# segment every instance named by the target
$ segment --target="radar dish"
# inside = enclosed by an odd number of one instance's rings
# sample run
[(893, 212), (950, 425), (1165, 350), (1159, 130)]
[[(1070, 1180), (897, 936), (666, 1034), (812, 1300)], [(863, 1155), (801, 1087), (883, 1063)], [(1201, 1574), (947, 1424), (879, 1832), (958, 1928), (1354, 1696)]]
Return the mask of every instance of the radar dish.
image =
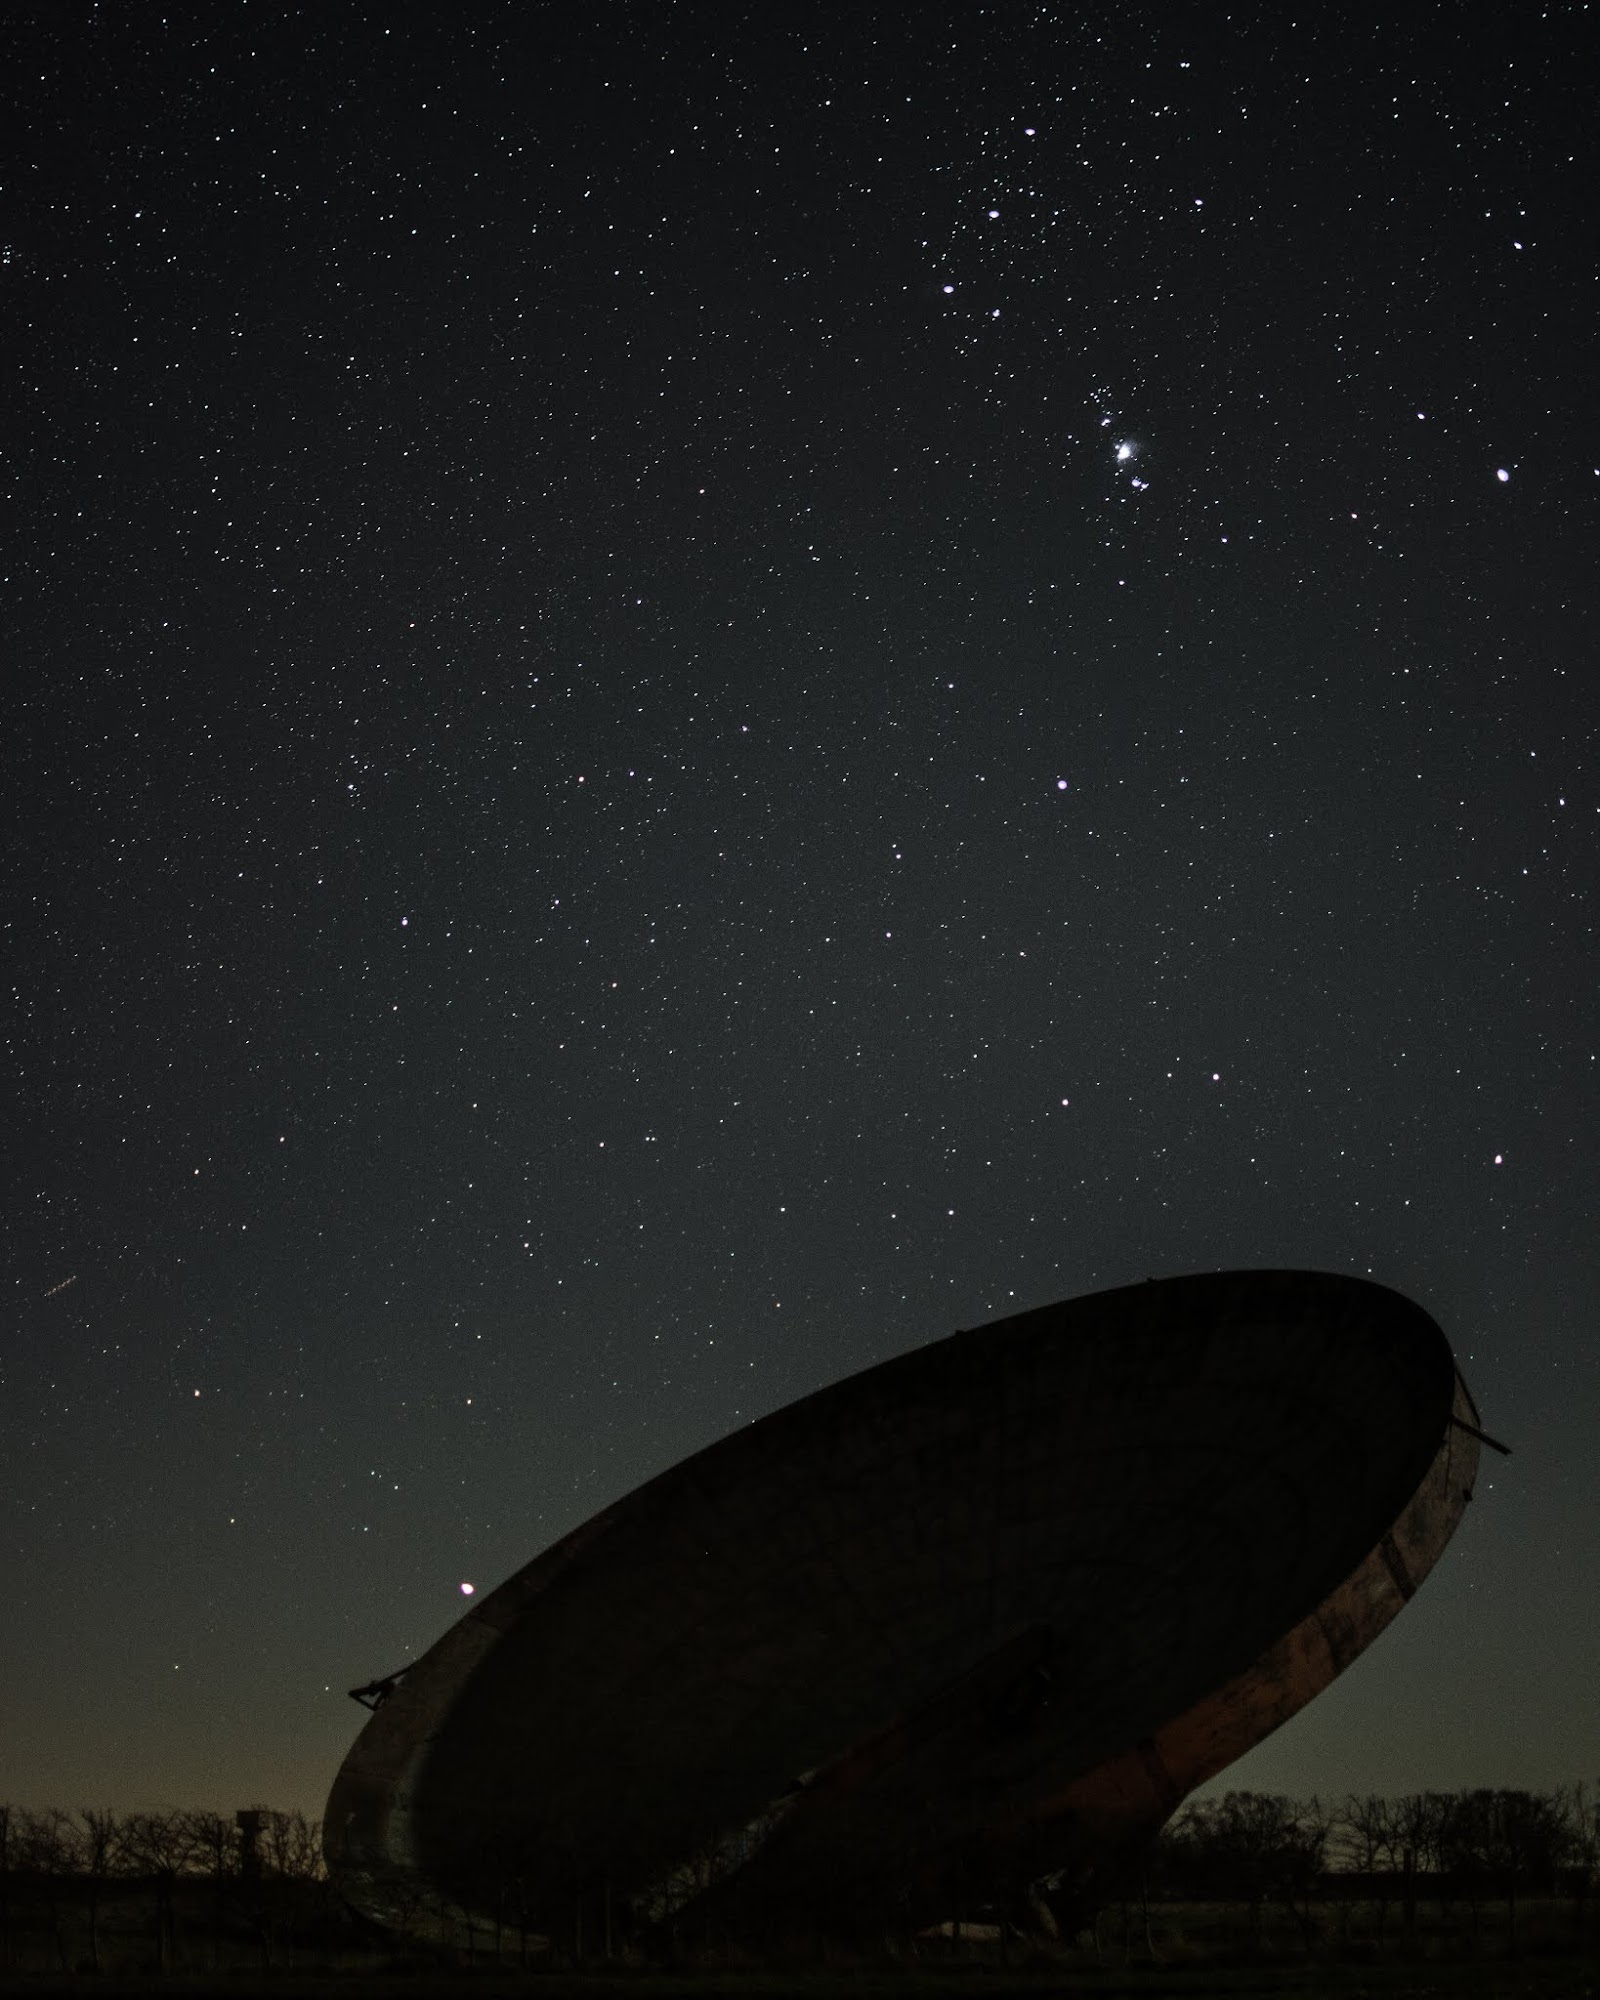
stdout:
[(391, 1925), (435, 1926), (449, 1907), (492, 1917), (514, 1883), (530, 1924), (557, 1936), (675, 1926), (754, 1940), (922, 1922), (1050, 1894), (1084, 1907), (1190, 1792), (1300, 1709), (1379, 1634), (1434, 1564), (1470, 1496), (1478, 1459), (1477, 1415), (1442, 1332), (1423, 1310), (1385, 1287), (1343, 1276), (1263, 1270), (1160, 1280), (1048, 1306), (953, 1335), (837, 1383), (727, 1437), (636, 1489), (481, 1598), (377, 1702), (335, 1781), (324, 1819), (329, 1869), (354, 1904)]

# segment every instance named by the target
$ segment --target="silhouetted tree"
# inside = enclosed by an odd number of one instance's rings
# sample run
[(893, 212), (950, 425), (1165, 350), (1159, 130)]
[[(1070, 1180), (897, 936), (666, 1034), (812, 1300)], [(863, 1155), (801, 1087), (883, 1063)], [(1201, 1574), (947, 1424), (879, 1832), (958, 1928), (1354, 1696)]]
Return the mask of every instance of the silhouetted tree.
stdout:
[(1362, 1796), (1348, 1795), (1336, 1813), (1336, 1838), (1348, 1865), (1366, 1874), (1373, 1874), (1394, 1865), (1397, 1824), (1393, 1801), (1382, 1795), (1369, 1794)]
[(56, 1808), (33, 1810), (12, 1808), (9, 1817), (8, 1842), (18, 1910), (42, 1916), (50, 1932), (59, 1970), (70, 1971), (69, 1943), (71, 1910), (70, 1887), (77, 1865), (75, 1825), (68, 1815)]
[(1311, 1924), (1311, 1895), (1322, 1867), (1330, 1831), (1330, 1816), (1316, 1798), (1303, 1803), (1280, 1795), (1241, 1791), (1189, 1804), (1171, 1824), (1164, 1839), (1159, 1865), (1169, 1879), (1182, 1883), (1190, 1894), (1237, 1902), (1246, 1908), (1251, 1939), (1259, 1945), (1264, 1908), (1269, 1901), (1281, 1901), (1309, 1939)]
[(204, 1809), (192, 1809), (182, 1815), (190, 1849), (190, 1866), (207, 1878), (211, 1886), (211, 1954), (213, 1969), (219, 1964), (221, 1947), (227, 1928), (229, 1887), (238, 1874), (238, 1841), (236, 1829), (231, 1819), (215, 1811)]
[(171, 1970), (176, 1961), (176, 1882), (194, 1865), (195, 1851), (189, 1815), (177, 1810), (160, 1809), (131, 1813), (124, 1818), (120, 1831), (120, 1859), (124, 1871), (147, 1879), (154, 1890), (156, 1969)]
[(105, 1886), (116, 1864), (120, 1838), (120, 1823), (116, 1814), (108, 1809), (80, 1808), (78, 1815), (79, 1839), (79, 1863), (83, 1880), (90, 1970), (100, 1971), (99, 1917)]
[(1393, 1872), (1400, 1860), (1400, 1824), (1394, 1801), (1380, 1795), (1348, 1796), (1336, 1816), (1336, 1833), (1346, 1862), (1367, 1877), (1378, 1916), (1379, 1940), (1383, 1940)]
[(304, 1883), (326, 1881), (326, 1868), (322, 1848), (321, 1821), (309, 1819), (302, 1811), (263, 1810), (261, 1842), (263, 1867), (283, 1879)]
[(1423, 1872), (1442, 1873), (1445, 1843), (1455, 1804), (1453, 1795), (1435, 1792), (1405, 1794), (1390, 1801), (1397, 1855), (1402, 1871), (1405, 1928), (1408, 1934), (1415, 1929), (1417, 1878)]
[(16, 1809), (5, 1803), (0, 1803), (0, 1969), (12, 1969), (14, 1955), (13, 1914), (13, 1863)]
[(1323, 1874), (1333, 1823), (1333, 1812), (1315, 1795), (1305, 1802), (1284, 1801), (1288, 1809), (1281, 1818), (1273, 1867), (1274, 1891), (1299, 1926), (1303, 1945), (1309, 1950), (1315, 1936), (1314, 1897)]
[(1581, 1925), (1594, 1888), (1596, 1868), (1600, 1861), (1600, 1798), (1582, 1780), (1561, 1793), (1571, 1830), (1567, 1866), (1575, 1921)]
[(1560, 1794), (1539, 1795), (1525, 1791), (1478, 1789), (1460, 1796), (1446, 1835), (1449, 1864), (1466, 1879), (1476, 1928), (1479, 1895), (1495, 1889), (1505, 1898), (1511, 1942), (1516, 1942), (1518, 1894), (1530, 1888), (1554, 1889), (1558, 1871), (1573, 1848), (1573, 1829), (1565, 1801)]

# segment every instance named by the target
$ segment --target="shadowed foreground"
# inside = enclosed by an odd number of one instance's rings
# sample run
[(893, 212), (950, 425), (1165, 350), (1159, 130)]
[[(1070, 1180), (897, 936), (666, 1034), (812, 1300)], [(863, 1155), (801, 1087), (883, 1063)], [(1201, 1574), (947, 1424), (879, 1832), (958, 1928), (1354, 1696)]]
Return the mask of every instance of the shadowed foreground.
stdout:
[(531, 1993), (546, 2000), (724, 2000), (836, 2000), (842, 1993), (854, 2000), (978, 2000), (1034, 2000), (1046, 1995), (1148, 1996), (1148, 2000), (1247, 2000), (1291, 2000), (1291, 1996), (1413, 1996), (1413, 2000), (1576, 2000), (1600, 1990), (1600, 1962), (1593, 1956), (1403, 1964), (1234, 1967), (1198, 1964), (1186, 1969), (1160, 1966), (1003, 1971), (953, 1968), (940, 1974), (815, 1973), (810, 1975), (556, 1976), (516, 1979), (494, 1974), (392, 1972), (378, 1975), (292, 1975), (270, 1981), (172, 1976), (121, 1984), (79, 1976), (0, 1975), (0, 1993), (86, 1995), (118, 2000), (124, 1995), (226, 1993), (240, 2000), (375, 2000), (382, 1996), (409, 1996), (411, 2000), (495, 2000), (495, 1996)]
[[(223, 1992), (238, 1996), (530, 1993), (663, 2000), (672, 1995), (869, 1996), (1088, 1994), (1573, 1995), (1600, 1991), (1599, 1820), (1590, 1790), (1578, 1785), (1547, 1794), (1502, 1791), (1349, 1798), (1337, 1806), (1244, 1792), (1191, 1804), (1147, 1853), (1139, 1887), (1074, 1937), (1042, 1942), (996, 1922), (944, 1923), (917, 1935), (883, 1936), (872, 1950), (845, 1952), (834, 1946), (761, 1966), (727, 1948), (695, 1960), (681, 1941), (656, 1962), (600, 1957), (600, 1943), (464, 1924), (448, 1944), (396, 1939), (346, 1907), (320, 1873), (314, 1830), (285, 1815), (264, 1866), (247, 1871), (226, 1841), (191, 1842), (165, 1882), (136, 1873), (84, 1874), (94, 1851), (67, 1844), (68, 1816), (1, 1811), (13, 1865), (0, 1871), (0, 1992), (124, 1994)], [(136, 1838), (107, 1850), (113, 1864), (148, 1851), (151, 1834), (135, 1827)], [(214, 1815), (169, 1815), (203, 1832)]]

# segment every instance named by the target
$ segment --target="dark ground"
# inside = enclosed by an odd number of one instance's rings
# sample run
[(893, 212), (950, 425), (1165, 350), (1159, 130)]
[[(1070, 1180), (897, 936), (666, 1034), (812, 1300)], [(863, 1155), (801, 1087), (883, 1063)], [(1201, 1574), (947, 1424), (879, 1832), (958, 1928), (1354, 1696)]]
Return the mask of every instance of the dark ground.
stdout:
[(1144, 1996), (1146, 2000), (1219, 2000), (1224, 1995), (1266, 2000), (1279, 1996), (1409, 1996), (1414, 2000), (1460, 1995), (1465, 2000), (1572, 2000), (1600, 1994), (1600, 1961), (1588, 1956), (1446, 1963), (1317, 1964), (1235, 1967), (1209, 1965), (1052, 1968), (1021, 1972), (982, 1968), (921, 1969), (902, 1973), (815, 1973), (804, 1975), (533, 1974), (514, 1978), (494, 1971), (433, 1973), (283, 1974), (275, 1977), (183, 1974), (128, 1978), (40, 1974), (0, 1976), (0, 1994), (97, 1996), (97, 2000), (119, 2000), (122, 1995), (196, 1996), (222, 1992), (236, 2000), (379, 2000), (379, 1996), (406, 1996), (406, 2000), (486, 1999), (532, 1990), (539, 2000), (743, 2000), (936, 2000), (1041, 2000), (1045, 1995)]
[(404, 1946), (351, 1915), (323, 1883), (285, 1884), (218, 1899), (207, 1884), (184, 1882), (169, 1901), (144, 1884), (120, 1884), (100, 1897), (91, 1934), (82, 1891), (53, 1899), (14, 1880), (0, 1931), (0, 1995), (227, 1996), (234, 2000), (374, 2000), (391, 1994), (421, 2000), (531, 1992), (542, 2000), (881, 2000), (1008, 2000), (1008, 1996), (1148, 1996), (1148, 2000), (1289, 1996), (1462, 1996), (1462, 2000), (1600, 2000), (1600, 1933), (1589, 1895), (1519, 1898), (1513, 1932), (1503, 1901), (1419, 1900), (1409, 1933), (1394, 1901), (1321, 1896), (1309, 1905), (1163, 1900), (1112, 1905), (1073, 1945), (1033, 1946), (1014, 1934), (1007, 1942), (925, 1936), (870, 1957), (814, 1956), (764, 1968), (729, 1960), (663, 1966), (541, 1952), (519, 1968), (517, 1935), (506, 1930), (497, 1964), (490, 1933), (479, 1929), (466, 1950)]

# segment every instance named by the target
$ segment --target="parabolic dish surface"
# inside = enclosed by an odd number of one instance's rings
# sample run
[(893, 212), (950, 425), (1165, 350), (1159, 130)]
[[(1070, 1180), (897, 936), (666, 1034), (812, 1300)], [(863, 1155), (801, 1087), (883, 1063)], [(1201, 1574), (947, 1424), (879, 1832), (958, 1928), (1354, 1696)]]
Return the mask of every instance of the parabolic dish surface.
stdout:
[(475, 1605), (408, 1673), (353, 1746), (328, 1801), (324, 1834), (333, 1871), (356, 1902), (393, 1921), (427, 1884), (466, 1902), (492, 1872), (512, 1866), (572, 1883), (597, 1872), (639, 1908), (691, 1873), (771, 1905), (815, 1893), (820, 1854), (858, 1883), (894, 1864), (938, 1897), (945, 1860), (1008, 1845), (1039, 1868), (1070, 1852), (1073, 1817), (1142, 1828), (1325, 1685), (1405, 1601), (1452, 1531), (1476, 1471), (1475, 1416), (1441, 1331), (1418, 1306), (1371, 1282), (1300, 1272), (1243, 1272), (1160, 1280), (1021, 1313), (900, 1356), (755, 1422), (654, 1479), (552, 1547)]

